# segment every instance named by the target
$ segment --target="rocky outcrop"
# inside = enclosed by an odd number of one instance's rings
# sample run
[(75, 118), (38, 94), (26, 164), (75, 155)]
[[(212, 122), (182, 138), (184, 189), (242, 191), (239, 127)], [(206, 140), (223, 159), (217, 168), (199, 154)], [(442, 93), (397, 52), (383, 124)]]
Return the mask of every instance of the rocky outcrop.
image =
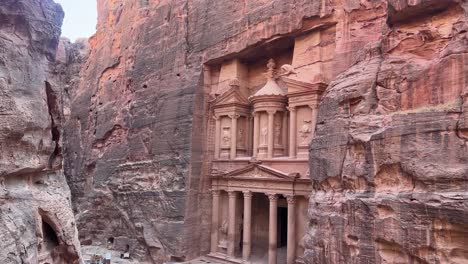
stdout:
[[(402, 1), (379, 1), (350, 8), (337, 21), (337, 28), (343, 28), (342, 35), (337, 37), (337, 54), (346, 46), (348, 56), (352, 61), (330, 84), (320, 106), (318, 126), (310, 148), (311, 177), (314, 182), (314, 190), (310, 199), (310, 228), (303, 242), (307, 250), (304, 257), (307, 263), (466, 263), (468, 259), (468, 209), (468, 162), (468, 144), (466, 133), (467, 53), (468, 49), (466, 30), (467, 25), (466, 3), (462, 1)], [(364, 35), (368, 41), (366, 45), (349, 45), (358, 42)]]
[(70, 192), (61, 169), (63, 152), (62, 137), (63, 117), (61, 99), (61, 86), (54, 82), (55, 56), (60, 34), (63, 12), (60, 6), (49, 0), (3, 0), (0, 6), (0, 238), (0, 263), (78, 263), (80, 257), (78, 237), (71, 207)]

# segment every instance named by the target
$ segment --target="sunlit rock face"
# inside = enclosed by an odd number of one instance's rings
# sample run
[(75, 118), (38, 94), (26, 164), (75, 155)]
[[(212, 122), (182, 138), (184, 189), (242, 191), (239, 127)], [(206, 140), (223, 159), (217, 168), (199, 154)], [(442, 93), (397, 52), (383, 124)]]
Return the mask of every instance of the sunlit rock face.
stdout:
[(467, 64), (466, 2), (458, 1), (400, 1), (376, 1), (349, 6), (337, 19), (337, 53), (344, 54), (335, 64), (344, 71), (332, 80), (320, 104), (318, 126), (310, 147), (310, 160), (311, 176), (314, 186), (309, 205), (310, 224), (308, 235), (304, 238), (306, 263), (466, 263), (468, 259), (468, 203), (467, 184), (468, 178), (467, 97)]
[(78, 263), (80, 257), (78, 237), (71, 207), (70, 192), (61, 169), (62, 165), (63, 141), (62, 131), (63, 119), (61, 104), (62, 84), (57, 80), (55, 55), (59, 41), (63, 10), (51, 0), (3, 0), (0, 5), (0, 238), (0, 263)]
[[(295, 74), (310, 82), (317, 80), (328, 85), (319, 105), (315, 135), (310, 144), (310, 177), (314, 185), (310, 197), (308, 223), (300, 246), (304, 254), (298, 258), (307, 263), (460, 263), (468, 259), (466, 248), (467, 212), (467, 103), (465, 54), (467, 49), (465, 2), (456, 0), (448, 1), (377, 1), (342, 0), (214, 1), (98, 0), (98, 33), (90, 39), (90, 57), (83, 66), (78, 84), (70, 89), (70, 110), (65, 129), (65, 172), (71, 189), (81, 242), (86, 245), (109, 246), (121, 251), (129, 248), (135, 259), (157, 263), (190, 259), (208, 252), (210, 247), (211, 199), (209, 194), (213, 146), (205, 142), (215, 133), (208, 129), (212, 110), (209, 103), (217, 93), (210, 94), (212, 86), (217, 84), (221, 95), (223, 86), (215, 66), (234, 58), (255, 65), (288, 49), (295, 49), (291, 64), (302, 69), (286, 69), (293, 79)], [(248, 74), (260, 87), (264, 85), (260, 72), (253, 66)]]
[(90, 39), (91, 54), (82, 71), (82, 81), (72, 95), (70, 119), (66, 127), (67, 146), (65, 168), (72, 192), (81, 244), (105, 245), (112, 240), (114, 249), (124, 251), (128, 244), (134, 258), (159, 263), (164, 261), (189, 259), (209, 252), (210, 244), (211, 197), (209, 191), (210, 182), (208, 167), (205, 162), (209, 151), (204, 147), (209, 96), (204, 87), (203, 64), (208, 61), (239, 52), (276, 35), (287, 34), (301, 27), (303, 18), (319, 14), (321, 3), (313, 1), (165, 1), (120, 0), (114, 1), (98, 0), (98, 33)]

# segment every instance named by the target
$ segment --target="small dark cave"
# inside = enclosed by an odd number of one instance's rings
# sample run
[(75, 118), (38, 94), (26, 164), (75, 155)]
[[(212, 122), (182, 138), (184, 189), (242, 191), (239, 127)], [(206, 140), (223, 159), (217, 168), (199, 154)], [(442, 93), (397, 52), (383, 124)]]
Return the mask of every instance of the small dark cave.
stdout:
[(56, 232), (55, 231), (47, 222), (43, 220), (42, 223), (43, 241), (44, 245), (44, 249), (49, 252), (53, 251), (58, 245), (59, 247), (59, 239)]

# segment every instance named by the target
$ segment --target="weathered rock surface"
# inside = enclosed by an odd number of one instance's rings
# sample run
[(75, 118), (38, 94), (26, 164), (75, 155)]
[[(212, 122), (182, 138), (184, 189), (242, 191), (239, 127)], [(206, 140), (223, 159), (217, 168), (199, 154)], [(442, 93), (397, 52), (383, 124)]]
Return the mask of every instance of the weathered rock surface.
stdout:
[(164, 1), (120, 0), (114, 1), (98, 0), (99, 13), (97, 33), (90, 41), (91, 54), (82, 72), (82, 81), (72, 97), (71, 117), (66, 126), (66, 173), (71, 188), (82, 244), (105, 245), (110, 237), (114, 240), (114, 249), (123, 251), (128, 244), (135, 258), (156, 263), (171, 259), (178, 260), (189, 259), (208, 252), (209, 248), (211, 200), (208, 190), (211, 181), (201, 175), (209, 175), (205, 161), (211, 156), (201, 146), (206, 134), (205, 127), (208, 96), (203, 83), (203, 63), (237, 52), (281, 34), (287, 34), (301, 27), (303, 18), (319, 14), (321, 10), (320, 2), (303, 0), (297, 1)]
[[(355, 60), (330, 83), (320, 107), (318, 127), (310, 148), (311, 177), (315, 185), (310, 201), (310, 228), (303, 242), (307, 249), (304, 258), (307, 263), (468, 263), (468, 143), (466, 135), (467, 59), (468, 46), (466, 30), (467, 24), (466, 3), (462, 1), (402, 1), (375, 2), (364, 5), (357, 5), (337, 19), (337, 28), (343, 28), (342, 38), (337, 37), (337, 47), (348, 47), (347, 55)], [(361, 40), (364, 35), (367, 45), (356, 46), (351, 44)]]
[(71, 207), (70, 192), (61, 169), (62, 165), (62, 128), (63, 116), (61, 106), (61, 86), (52, 80), (58, 79), (55, 74), (56, 63), (54, 58), (59, 40), (63, 12), (60, 6), (49, 0), (2, 0), (0, 6), (0, 239), (0, 263), (78, 263), (80, 257), (78, 236)]
[(304, 261), (308, 263), (465, 263), (468, 259), (467, 243), (468, 217), (467, 182), (468, 178), (467, 73), (466, 2), (459, 0), (403, 0), (373, 1), (359, 0), (197, 1), (99, 0), (98, 33), (90, 40), (91, 54), (82, 70), (79, 85), (71, 90), (70, 118), (66, 125), (65, 172), (71, 188), (81, 242), (97, 246), (111, 243), (115, 250), (122, 251), (128, 246), (135, 258), (155, 263), (192, 258), (208, 251), (210, 223), (209, 173), (207, 163), (212, 155), (202, 143), (209, 134), (206, 128), (209, 95), (205, 86), (203, 64), (237, 56), (248, 59), (249, 54), (268, 51), (260, 49), (261, 44), (294, 35), (301, 30), (334, 29), (324, 33), (324, 46), (334, 42), (333, 67), (324, 68), (324, 75), (330, 83), (319, 109), (319, 123), (310, 150), (310, 174), (315, 186), (309, 202), (310, 226), (302, 244), (305, 249)]

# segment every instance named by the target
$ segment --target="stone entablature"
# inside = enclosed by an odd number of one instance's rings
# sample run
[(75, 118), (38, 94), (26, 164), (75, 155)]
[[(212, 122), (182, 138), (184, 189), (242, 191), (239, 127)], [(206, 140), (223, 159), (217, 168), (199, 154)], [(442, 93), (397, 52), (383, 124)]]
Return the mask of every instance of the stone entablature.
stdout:
[(311, 184), (310, 179), (304, 178), (297, 172), (291, 173), (286, 173), (265, 165), (257, 164), (250, 164), (242, 168), (226, 173), (212, 176), (212, 190), (233, 191), (250, 191), (258, 193), (275, 193), (285, 195), (307, 196), (310, 194)]

